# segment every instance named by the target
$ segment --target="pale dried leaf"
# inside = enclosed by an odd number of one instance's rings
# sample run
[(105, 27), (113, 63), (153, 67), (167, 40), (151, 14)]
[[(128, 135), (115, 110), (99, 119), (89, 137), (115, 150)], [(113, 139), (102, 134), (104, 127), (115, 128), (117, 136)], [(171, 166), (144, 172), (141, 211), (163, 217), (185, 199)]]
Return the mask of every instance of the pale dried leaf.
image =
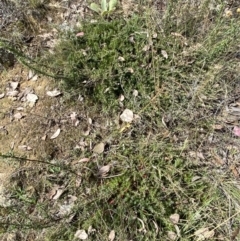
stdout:
[(131, 110), (127, 109), (126, 108), (120, 116), (120, 119), (124, 122), (132, 122), (133, 120), (133, 116), (134, 118), (133, 113)]
[(0, 99), (4, 98), (5, 94), (6, 93), (2, 93), (1, 95), (0, 93)]
[(80, 122), (79, 120), (76, 120), (74, 124), (74, 126), (78, 126)]
[(110, 165), (106, 165), (101, 167), (100, 167), (97, 174), (99, 177), (105, 177), (110, 170), (111, 165), (110, 167)]
[(119, 101), (121, 101), (121, 103), (124, 99), (125, 98), (124, 95), (121, 94), (119, 97)]
[(29, 102), (33, 102), (34, 103), (38, 100), (38, 96), (34, 94), (30, 93), (28, 94), (27, 95), (27, 101)]
[(70, 116), (71, 120), (74, 121), (77, 119), (77, 115), (76, 112), (73, 112)]
[(210, 238), (212, 238), (213, 237), (215, 233), (214, 230), (209, 230), (209, 228), (202, 228), (200, 229), (196, 231), (195, 231), (194, 235), (198, 237), (198, 240), (204, 240)]
[(153, 222), (154, 226), (156, 230), (156, 235), (159, 231), (159, 228), (156, 222), (154, 220)]
[(28, 74), (28, 80), (36, 81), (38, 77), (38, 74), (37, 76), (33, 70), (30, 70)]
[(13, 91), (17, 89), (19, 85), (19, 82), (15, 82), (11, 81), (10, 83), (10, 87)]
[(104, 149), (104, 145), (105, 147), (104, 143), (100, 143), (96, 145), (95, 145), (93, 149), (93, 152), (99, 154), (103, 153)]
[(50, 137), (50, 139), (54, 139), (58, 137), (61, 131), (59, 127), (54, 134)]
[(138, 91), (137, 90), (133, 90), (133, 96), (136, 97), (138, 96)]
[(62, 194), (64, 191), (65, 190), (61, 187), (58, 187), (56, 190), (56, 191), (52, 198), (53, 200), (57, 200)]
[(19, 91), (15, 90), (7, 92), (7, 94), (6, 95), (10, 97), (16, 97), (18, 95)]
[(153, 34), (152, 38), (155, 39), (156, 39), (158, 35), (156, 34), (158, 33), (153, 33)]
[(175, 240), (177, 239), (177, 234), (172, 231), (168, 231), (167, 234), (167, 235), (169, 239), (174, 241)]
[(124, 62), (126, 60), (121, 56), (119, 56), (118, 59), (120, 62)]
[(90, 225), (88, 229), (88, 234), (90, 234), (96, 232), (96, 229), (95, 229)]
[(214, 124), (213, 127), (214, 130), (219, 130), (223, 129), (223, 126), (219, 124)]
[[(45, 40), (49, 39), (53, 37), (52, 33), (45, 33), (41, 35), (36, 35), (38, 36), (42, 38), (44, 39), (42, 40)], [(30, 71), (31, 71), (31, 70), (30, 69)]]
[(74, 204), (72, 203), (68, 204), (64, 204), (59, 207), (59, 209), (58, 214), (57, 212), (58, 217), (62, 217), (66, 215), (69, 215), (70, 214), (72, 209), (74, 206)]
[(47, 91), (47, 95), (51, 97), (56, 97), (62, 94), (61, 93), (61, 92), (55, 89), (56, 90), (51, 91)]
[(175, 214), (177, 213), (170, 215), (170, 219), (173, 224), (177, 224), (178, 223), (180, 218), (179, 214)]
[(168, 55), (166, 51), (165, 50), (161, 50), (161, 52), (162, 56), (166, 59), (168, 59)]
[(68, 202), (69, 204), (73, 204), (78, 198), (76, 196), (72, 195), (68, 195)]
[(203, 160), (205, 159), (205, 158), (202, 152), (189, 151), (189, 155), (192, 157), (197, 157)]
[(233, 131), (234, 135), (239, 137), (240, 135), (240, 127), (236, 126), (235, 125)]
[(91, 125), (92, 125), (92, 119), (90, 118), (88, 118), (88, 124)]
[(38, 75), (34, 75), (31, 79), (33, 81), (37, 81), (38, 77)]
[(113, 241), (115, 238), (115, 231), (113, 230), (111, 230), (108, 237), (109, 241)]
[(10, 145), (11, 150), (15, 149), (14, 148), (15, 143), (13, 142), (11, 142)]
[(140, 232), (146, 233), (147, 231), (145, 227), (145, 225), (142, 219), (138, 218), (137, 218), (141, 223), (142, 224), (142, 228), (138, 229), (139, 233)]
[(24, 117), (25, 115), (19, 112), (15, 114), (14, 113), (14, 118), (19, 120), (20, 119)]
[(78, 161), (80, 163), (87, 162), (91, 159), (87, 158), (83, 158)]
[(30, 87), (25, 88), (22, 92), (21, 90), (21, 92), (18, 96), (18, 100), (25, 101), (26, 101), (27, 95), (31, 93), (33, 93), (33, 89)]
[(191, 180), (193, 182), (194, 182), (201, 179), (201, 176), (193, 176)]
[(150, 49), (150, 45), (145, 45), (142, 50), (145, 52), (149, 50)]
[(134, 72), (133, 68), (127, 68), (127, 72), (131, 73), (135, 73)]
[(83, 37), (84, 36), (84, 32), (80, 32), (75, 35), (78, 37)]
[(33, 149), (29, 146), (25, 145), (18, 146), (18, 147), (20, 150), (29, 151)]
[(82, 240), (86, 240), (88, 237), (88, 235), (85, 230), (78, 230), (75, 234), (74, 236), (76, 236), (74, 237)]
[[(61, 187), (58, 185), (54, 185), (52, 189), (51, 189), (47, 195), (47, 198), (50, 199), (54, 199), (54, 198), (56, 195), (58, 190), (61, 190)], [(55, 197), (55, 200), (61, 196), (58, 194), (59, 195), (56, 199)]]

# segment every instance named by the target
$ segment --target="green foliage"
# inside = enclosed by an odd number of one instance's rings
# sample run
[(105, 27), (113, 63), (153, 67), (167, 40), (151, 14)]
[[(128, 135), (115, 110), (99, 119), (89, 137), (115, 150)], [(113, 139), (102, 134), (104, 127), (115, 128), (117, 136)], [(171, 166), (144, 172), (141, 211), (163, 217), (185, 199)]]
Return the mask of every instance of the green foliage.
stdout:
[(117, 0), (110, 0), (108, 3), (107, 0), (101, 0), (101, 7), (99, 4), (93, 3), (90, 4), (89, 8), (94, 11), (102, 15), (102, 16), (107, 15), (108, 15), (114, 11), (116, 6), (117, 6)]
[[(126, 98), (134, 88), (139, 90), (143, 96), (152, 92), (155, 87), (155, 79), (152, 73), (152, 64), (153, 60), (151, 51), (143, 51), (144, 46), (148, 46), (150, 40), (146, 28), (146, 24), (145, 20), (138, 17), (134, 17), (126, 21), (122, 19), (107, 21), (101, 20), (95, 23), (84, 22), (80, 31), (84, 32), (84, 37), (76, 37), (70, 36), (57, 47), (57, 51), (52, 62), (62, 70), (63, 74), (67, 79), (64, 82), (67, 89), (81, 89), (82, 92), (92, 96), (95, 100), (106, 103), (107, 99), (116, 99), (123, 92)], [(160, 55), (153, 61), (158, 62), (164, 61)]]

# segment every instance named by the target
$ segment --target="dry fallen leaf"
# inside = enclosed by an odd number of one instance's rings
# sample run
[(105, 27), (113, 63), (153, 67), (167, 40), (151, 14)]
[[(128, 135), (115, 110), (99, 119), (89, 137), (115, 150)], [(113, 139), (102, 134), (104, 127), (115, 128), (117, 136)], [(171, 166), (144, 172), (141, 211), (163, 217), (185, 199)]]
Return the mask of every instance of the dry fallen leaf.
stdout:
[(47, 196), (49, 199), (57, 200), (62, 194), (64, 191), (63, 187), (62, 187), (58, 185), (54, 185), (54, 186), (50, 191)]
[(20, 150), (29, 151), (33, 149), (29, 146), (25, 145), (18, 146), (18, 147)]
[(29, 102), (33, 102), (34, 103), (38, 100), (38, 96), (34, 94), (30, 93), (28, 94), (27, 95), (27, 101)]
[(177, 234), (172, 231), (168, 231), (167, 234), (167, 235), (169, 239), (174, 241), (175, 240), (177, 239)]
[(56, 97), (62, 94), (61, 93), (61, 92), (55, 89), (56, 90), (51, 91), (47, 91), (47, 95), (51, 97)]
[(18, 88), (19, 84), (19, 82), (17, 82), (11, 81), (9, 84), (9, 85), (12, 90), (16, 90)]
[(78, 118), (77, 119), (77, 115), (76, 112), (73, 112), (70, 116), (71, 119), (73, 124), (75, 125), (73, 126), (78, 126), (78, 125), (80, 122)]
[(78, 37), (83, 37), (84, 36), (84, 32), (80, 32), (75, 35)]
[(150, 49), (150, 45), (145, 45), (142, 50), (145, 52), (149, 50)]
[(161, 52), (162, 56), (166, 59), (168, 59), (168, 55), (166, 51), (165, 50), (161, 50)]
[(124, 62), (125, 60), (123, 57), (119, 56), (118, 59), (120, 62)]
[(19, 112), (15, 114), (14, 113), (14, 118), (19, 120), (20, 119), (24, 117), (26, 115), (24, 114), (23, 114)]
[(124, 99), (125, 98), (124, 95), (120, 94), (119, 98), (117, 99), (122, 102)]
[(235, 136), (240, 136), (240, 128), (236, 126), (234, 126), (233, 132)]
[(133, 112), (131, 110), (127, 109), (126, 108), (120, 116), (120, 119), (124, 122), (132, 122), (133, 120)]
[(178, 223), (180, 218), (179, 214), (175, 214), (177, 213), (170, 215), (170, 219), (173, 224), (177, 224)]
[(76, 112), (72, 112), (74, 113), (70, 114), (70, 117), (72, 121), (75, 121), (77, 118), (77, 116)]
[(18, 95), (19, 91), (15, 90), (7, 92), (7, 94), (5, 95), (12, 97), (16, 97)]
[(195, 158), (197, 157), (201, 159), (201, 160), (205, 160), (205, 158), (202, 152), (189, 151), (189, 155), (192, 157), (196, 157)]
[(77, 230), (77, 231), (74, 236), (76, 236), (74, 237), (82, 240), (86, 240), (88, 237), (88, 235), (85, 230)]
[(100, 143), (96, 145), (95, 145), (93, 149), (93, 152), (99, 154), (103, 153), (104, 149), (104, 145), (105, 147), (104, 143)]
[(5, 94), (6, 93), (2, 93), (1, 95), (0, 93), (0, 99), (4, 98)]
[(141, 223), (142, 224), (142, 228), (138, 229), (139, 233), (140, 232), (146, 233), (147, 231), (145, 227), (145, 225), (142, 219), (138, 218), (137, 218)]
[(50, 139), (54, 139), (58, 137), (60, 133), (60, 132), (61, 131), (59, 127), (56, 132), (50, 137)]
[(213, 127), (214, 130), (222, 130), (223, 128), (223, 126), (219, 124), (214, 124)]
[(95, 229), (90, 225), (88, 229), (88, 234), (90, 234), (96, 232), (96, 229)]
[(90, 159), (88, 158), (83, 158), (79, 160), (78, 163), (88, 162)]
[(115, 231), (113, 230), (111, 230), (108, 237), (109, 241), (113, 241), (115, 238)]
[(195, 231), (194, 235), (197, 236), (199, 241), (202, 240), (208, 239), (213, 237), (215, 233), (214, 234), (214, 230), (210, 230), (209, 232), (209, 228), (202, 228), (200, 229), (196, 231)]
[(100, 167), (98, 171), (97, 176), (99, 176), (101, 178), (106, 177), (107, 174), (110, 170), (111, 165), (107, 165)]
[(38, 75), (33, 72), (35, 71), (31, 70), (30, 70), (28, 74), (28, 80), (36, 81), (38, 77)]
[(135, 73), (134, 72), (133, 68), (127, 68), (127, 72), (131, 73)]
[(133, 90), (133, 96), (136, 97), (138, 96), (138, 91), (137, 90)]

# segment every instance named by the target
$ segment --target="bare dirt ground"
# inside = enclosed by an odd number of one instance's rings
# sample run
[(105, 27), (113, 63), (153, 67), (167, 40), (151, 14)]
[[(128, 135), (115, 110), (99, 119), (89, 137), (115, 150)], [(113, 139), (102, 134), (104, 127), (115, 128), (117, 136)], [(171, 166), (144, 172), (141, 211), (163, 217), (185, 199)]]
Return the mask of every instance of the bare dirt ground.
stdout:
[[(0, 152), (4, 154), (13, 152), (15, 156), (24, 157), (34, 160), (61, 156), (65, 149), (71, 150), (75, 144), (71, 141), (62, 143), (66, 136), (72, 135), (71, 130), (72, 123), (70, 118), (71, 110), (62, 110), (61, 103), (66, 98), (61, 95), (57, 97), (51, 97), (46, 95), (47, 91), (52, 91), (57, 86), (52, 79), (42, 76), (35, 76), (29, 80), (29, 69), (16, 62), (15, 65), (2, 71), (0, 75), (0, 91), (2, 95), (0, 100), (1, 110), (0, 138), (1, 138)], [(66, 1), (56, 2), (52, 1), (48, 6), (43, 18), (39, 22), (39, 17), (36, 13), (37, 9), (33, 7), (29, 9), (30, 13), (27, 17), (21, 8), (16, 16), (23, 18), (26, 23), (28, 31), (21, 32), (22, 38), (33, 39), (25, 46), (26, 50), (31, 56), (35, 56), (41, 48), (47, 48), (52, 49), (55, 40), (53, 35), (57, 32), (56, 27), (61, 30), (70, 28), (74, 26), (78, 23), (80, 18), (84, 17), (84, 12), (86, 9), (86, 4), (82, 1)], [(14, 13), (18, 11), (14, 3), (10, 2), (3, 3), (1, 18), (2, 22), (1, 29), (5, 30), (4, 37), (13, 29), (16, 31), (22, 31), (17, 29), (12, 20)], [(2, 160), (0, 167), (0, 202), (4, 202), (4, 187), (8, 183), (7, 180), (11, 175), (12, 171), (20, 166), (20, 162), (11, 163), (6, 160)], [(28, 93), (33, 93), (38, 99), (35, 104), (26, 100)], [(61, 127), (61, 133), (57, 140), (51, 140), (50, 137)], [(64, 129), (63, 124), (70, 125), (69, 126)], [(10, 35), (10, 39), (15, 37)]]

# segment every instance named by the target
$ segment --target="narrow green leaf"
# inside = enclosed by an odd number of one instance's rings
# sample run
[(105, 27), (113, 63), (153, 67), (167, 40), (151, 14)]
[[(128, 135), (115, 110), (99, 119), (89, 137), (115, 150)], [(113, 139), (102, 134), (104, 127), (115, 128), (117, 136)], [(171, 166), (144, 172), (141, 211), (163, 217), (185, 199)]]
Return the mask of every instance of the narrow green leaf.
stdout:
[(98, 13), (102, 12), (101, 11), (101, 9), (99, 5), (95, 3), (91, 3), (89, 7), (90, 9)]
[(101, 0), (101, 7), (103, 12), (107, 11), (107, 0)]
[(110, 0), (109, 3), (109, 11), (111, 11), (115, 8), (117, 4), (117, 0)]

